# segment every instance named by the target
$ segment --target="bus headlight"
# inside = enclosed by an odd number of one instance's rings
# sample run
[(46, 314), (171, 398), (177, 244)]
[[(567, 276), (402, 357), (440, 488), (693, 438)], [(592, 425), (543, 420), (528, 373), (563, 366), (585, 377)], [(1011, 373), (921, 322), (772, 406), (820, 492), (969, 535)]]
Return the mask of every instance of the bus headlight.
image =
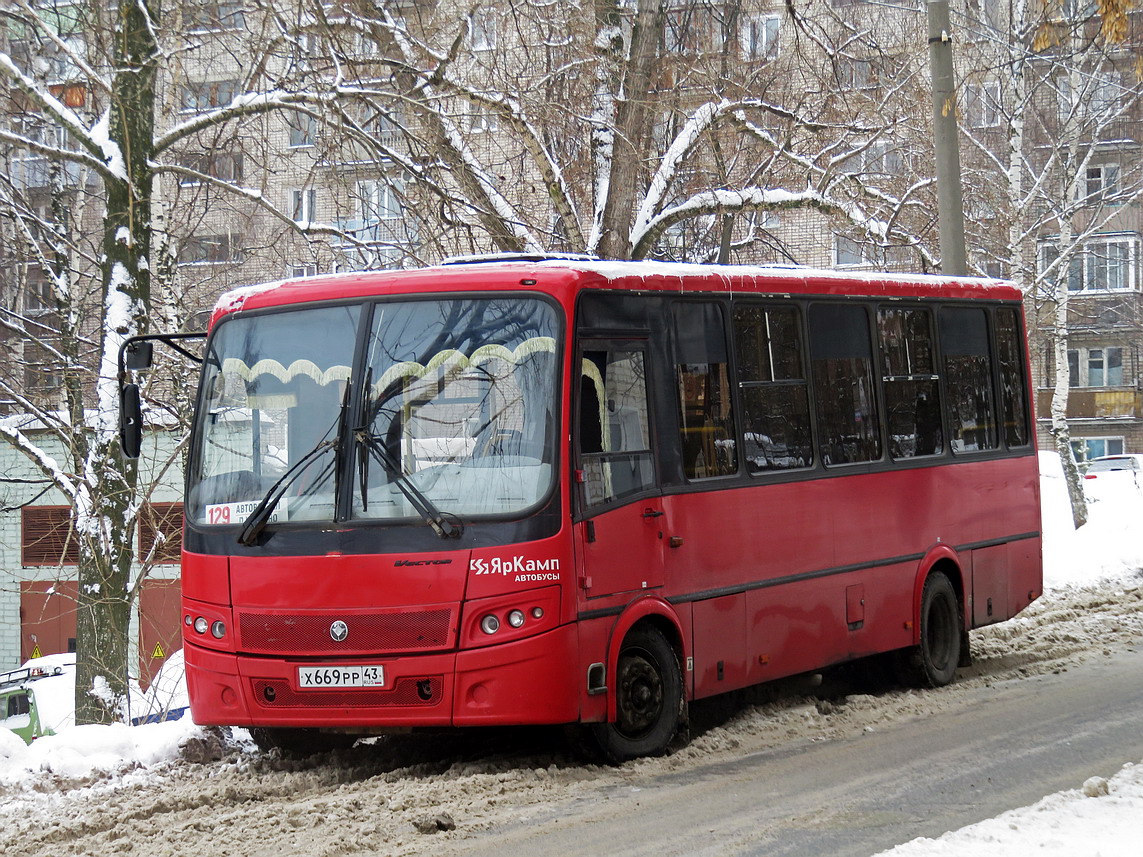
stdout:
[(222, 621), (216, 620), (210, 625), (211, 634), (217, 639), (222, 639), (226, 633), (226, 626)]
[(507, 623), (513, 628), (519, 628), (524, 624), (525, 618), (523, 611), (515, 609), (509, 612), (507, 616)]
[(193, 628), (199, 634), (205, 634), (208, 628), (208, 621), (204, 616), (195, 617)]

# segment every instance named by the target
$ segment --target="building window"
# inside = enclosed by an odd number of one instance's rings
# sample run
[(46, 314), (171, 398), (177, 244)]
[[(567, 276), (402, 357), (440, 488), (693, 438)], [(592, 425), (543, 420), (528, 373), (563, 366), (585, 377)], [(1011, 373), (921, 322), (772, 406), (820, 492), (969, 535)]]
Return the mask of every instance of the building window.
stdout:
[(288, 130), (288, 145), (292, 148), (298, 148), (311, 146), (315, 145), (317, 125), (315, 117), (305, 113), (295, 112), (289, 114), (286, 119)]
[(238, 82), (233, 80), (223, 80), (219, 81), (199, 81), (189, 82), (183, 85), (180, 90), (180, 101), (179, 105), (182, 112), (202, 112), (220, 107), (231, 103), (239, 91)]
[(471, 133), (493, 133), (499, 130), (499, 116), (494, 112), (479, 109), (469, 116), (469, 125)]
[(867, 175), (888, 176), (899, 175), (903, 167), (900, 147), (890, 140), (879, 140), (870, 143), (845, 160), (842, 168), (845, 173), (852, 175)]
[(742, 21), (739, 34), (742, 59), (749, 61), (772, 59), (778, 55), (781, 16), (773, 14), (748, 16)]
[(316, 263), (304, 263), (291, 265), (287, 267), (287, 275), (290, 279), (316, 276), (318, 272), (318, 267)]
[(31, 506), (22, 508), (21, 534), (22, 566), (50, 566), (77, 565), (79, 560), (79, 546), (72, 524), (72, 509), (65, 506)]
[[(241, 182), (243, 177), (243, 154), (239, 152), (231, 152), (223, 150), (215, 150), (184, 155), (181, 160), (186, 168), (200, 174), (214, 178), (224, 182), (233, 183)], [(196, 176), (182, 174), (179, 178), (180, 185), (185, 187), (198, 186), (203, 182)]]
[(669, 10), (666, 14), (663, 32), (663, 46), (666, 53), (676, 55), (691, 54), (696, 52), (698, 48), (697, 29), (695, 18), (695, 12), (689, 8), (683, 9)]
[(1091, 203), (1106, 203), (1119, 193), (1120, 183), (1119, 178), (1121, 169), (1115, 164), (1106, 164), (1087, 167), (1085, 173), (1085, 178), (1078, 191), (1082, 200)]
[(1069, 383), (1072, 387), (1102, 387), (1123, 386), (1123, 348), (1116, 346), (1077, 349), (1068, 351)]
[(1070, 442), (1077, 461), (1081, 462), (1108, 455), (1124, 455), (1124, 437), (1093, 437), (1091, 438), (1073, 438)]
[(970, 127), (983, 129), (998, 127), (1001, 123), (1001, 106), (1000, 85), (998, 81), (988, 81), (980, 84), (965, 84), (964, 89), (964, 111)]
[(39, 316), (58, 308), (50, 277), (37, 265), (29, 265), (26, 271), (26, 279), (23, 291), (23, 312), (29, 316)]
[(864, 242), (842, 235), (834, 235), (834, 250), (835, 266), (840, 268), (857, 267), (882, 266), (885, 255), (883, 249), (870, 242)]
[(357, 182), (357, 191), (360, 217), (366, 223), (402, 218), (403, 208), (401, 200), (402, 192), (402, 183), (398, 178), (389, 180), (369, 180)]
[(225, 2), (206, 2), (193, 5), (189, 4), (183, 7), (183, 31), (190, 33), (213, 32), (244, 29), (245, 24), (242, 4), (238, 2)]
[(473, 51), (493, 51), (497, 46), (497, 18), (494, 10), (486, 9), (477, 9), (472, 11), (468, 17), (468, 25), (470, 45)]
[(301, 224), (314, 222), (316, 205), (316, 189), (312, 188), (291, 189), (291, 216), (294, 222)]
[(214, 264), (241, 260), (241, 252), (238, 245), (237, 237), (227, 234), (216, 234), (214, 235), (192, 236), (185, 241), (180, 256), (180, 262), (184, 264)]
[[(1135, 289), (1136, 277), (1135, 272), (1138, 237), (1121, 235), (1093, 239), (1088, 241), (1071, 256), (1067, 272), (1067, 289), (1072, 292), (1097, 291), (1126, 291)], [(1047, 272), (1058, 261), (1059, 253), (1056, 244), (1047, 242), (1041, 245), (1040, 254), (1041, 271)], [(1060, 270), (1051, 270), (1048, 279), (1048, 283), (1055, 283), (1062, 274)]]
[(1097, 76), (1094, 81), (1090, 104), (1090, 111), (1093, 116), (1107, 118), (1119, 111), (1122, 103), (1122, 98), (1125, 88), (1117, 72), (1111, 71)]
[(138, 530), (139, 550), (139, 559), (144, 562), (149, 558), (154, 564), (174, 564), (180, 561), (182, 541), (183, 503), (148, 503), (143, 506), (140, 514)]

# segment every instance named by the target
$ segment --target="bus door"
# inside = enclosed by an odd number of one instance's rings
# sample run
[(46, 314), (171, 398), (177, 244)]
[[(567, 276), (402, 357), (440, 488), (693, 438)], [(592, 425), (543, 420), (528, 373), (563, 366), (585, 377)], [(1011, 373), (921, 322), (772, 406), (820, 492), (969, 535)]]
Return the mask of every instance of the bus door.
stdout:
[(588, 599), (662, 587), (664, 557), (663, 510), (652, 448), (647, 369), (649, 364), (646, 340), (583, 341), (578, 356), (579, 380), (576, 411), (575, 474), (578, 492), (576, 534), (580, 585)]

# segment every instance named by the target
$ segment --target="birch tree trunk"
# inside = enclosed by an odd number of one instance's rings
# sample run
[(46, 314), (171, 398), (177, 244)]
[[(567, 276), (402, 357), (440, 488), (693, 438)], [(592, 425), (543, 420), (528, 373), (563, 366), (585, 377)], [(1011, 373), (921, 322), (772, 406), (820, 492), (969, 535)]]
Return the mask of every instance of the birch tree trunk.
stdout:
[(137, 463), (120, 458), (117, 435), (117, 362), (119, 347), (127, 336), (145, 331), (151, 300), (150, 268), (152, 168), (157, 47), (154, 36), (158, 23), (146, 1), (119, 5), (112, 52), (120, 70), (113, 80), (108, 112), (108, 137), (119, 145), (107, 152), (113, 178), (105, 179), (107, 205), (103, 226), (102, 290), (104, 315), (94, 431), (76, 433), (75, 471), (85, 475), (75, 514), (80, 547), (77, 619), (76, 723), (112, 722), (122, 718), (121, 701), (127, 698), (129, 636), (138, 472)]

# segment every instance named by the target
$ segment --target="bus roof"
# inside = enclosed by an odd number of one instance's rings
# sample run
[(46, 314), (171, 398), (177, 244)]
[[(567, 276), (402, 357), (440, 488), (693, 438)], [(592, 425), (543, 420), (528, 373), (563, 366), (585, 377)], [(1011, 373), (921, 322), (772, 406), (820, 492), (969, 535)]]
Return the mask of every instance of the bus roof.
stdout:
[(385, 270), (311, 276), (239, 288), (223, 294), (215, 306), (212, 323), (230, 312), (328, 300), (339, 300), (391, 295), (523, 287), (567, 297), (584, 288), (710, 293), (790, 295), (843, 295), (910, 298), (928, 297), (967, 298), (1019, 301), (1022, 295), (1011, 282), (990, 279), (931, 275), (816, 269), (798, 266), (727, 266), (664, 262), (599, 260), (583, 257), (507, 257), (497, 255), (411, 270)]

